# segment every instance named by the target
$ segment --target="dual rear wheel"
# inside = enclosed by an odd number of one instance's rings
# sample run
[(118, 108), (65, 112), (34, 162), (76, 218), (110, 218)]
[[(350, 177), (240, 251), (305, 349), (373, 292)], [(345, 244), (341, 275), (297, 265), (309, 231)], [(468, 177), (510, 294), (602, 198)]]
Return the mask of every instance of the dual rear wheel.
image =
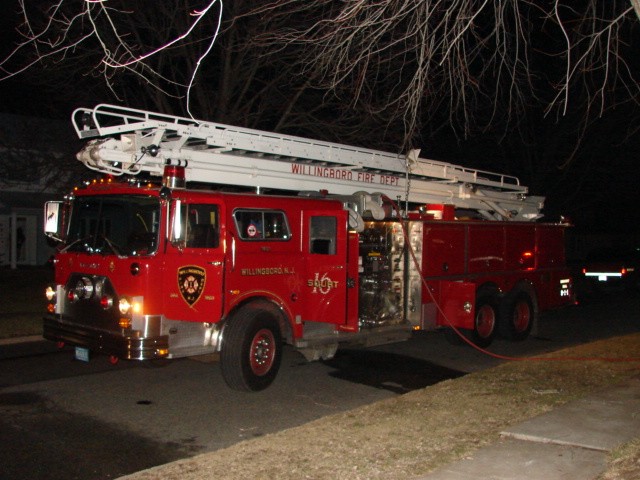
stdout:
[(496, 296), (492, 295), (488, 295), (477, 298), (476, 304), (474, 322), (474, 328), (469, 339), (476, 345), (482, 348), (488, 347), (492, 342), (495, 336), (498, 326), (498, 319), (499, 303)]
[(501, 336), (512, 341), (522, 341), (526, 339), (531, 332), (533, 326), (535, 315), (534, 303), (531, 297), (528, 293), (522, 291), (504, 298), (502, 305), (502, 317), (499, 325)]
[[(474, 330), (466, 330), (462, 332), (469, 341), (481, 348), (486, 348), (491, 344), (497, 334), (511, 341), (521, 341), (526, 339), (532, 330), (535, 316), (534, 304), (530, 295), (522, 290), (510, 294), (500, 299), (497, 294), (487, 294), (479, 295), (476, 301), (474, 323)], [(449, 337), (455, 343), (462, 343), (455, 332), (450, 332)]]

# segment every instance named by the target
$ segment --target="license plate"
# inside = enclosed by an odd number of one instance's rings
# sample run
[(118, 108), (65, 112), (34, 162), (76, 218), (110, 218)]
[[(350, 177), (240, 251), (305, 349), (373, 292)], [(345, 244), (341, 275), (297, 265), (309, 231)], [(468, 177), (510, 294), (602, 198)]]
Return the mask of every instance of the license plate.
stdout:
[(75, 347), (75, 358), (78, 360), (85, 362), (89, 362), (89, 349), (82, 347)]

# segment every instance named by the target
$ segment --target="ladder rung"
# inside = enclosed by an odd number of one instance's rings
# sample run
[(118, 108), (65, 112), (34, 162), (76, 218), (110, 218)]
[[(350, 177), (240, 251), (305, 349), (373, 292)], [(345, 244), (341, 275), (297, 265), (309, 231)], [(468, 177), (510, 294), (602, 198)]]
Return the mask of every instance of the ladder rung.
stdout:
[[(161, 129), (165, 131), (163, 137), (165, 141), (179, 141), (183, 137), (188, 137), (181, 149), (201, 150), (205, 144), (214, 151), (221, 149), (228, 149), (239, 157), (246, 156), (253, 158), (265, 154), (282, 157), (283, 161), (300, 162), (326, 162), (333, 166), (401, 176), (406, 174), (406, 156), (375, 150), (313, 140), (290, 135), (285, 135), (203, 121), (101, 103), (93, 109), (77, 109), (71, 118), (79, 138), (89, 138), (111, 136), (132, 132), (151, 132)], [(463, 183), (526, 194), (527, 188), (520, 185), (518, 178), (491, 172), (467, 168), (449, 163), (419, 158), (410, 164), (410, 178), (453, 183)]]

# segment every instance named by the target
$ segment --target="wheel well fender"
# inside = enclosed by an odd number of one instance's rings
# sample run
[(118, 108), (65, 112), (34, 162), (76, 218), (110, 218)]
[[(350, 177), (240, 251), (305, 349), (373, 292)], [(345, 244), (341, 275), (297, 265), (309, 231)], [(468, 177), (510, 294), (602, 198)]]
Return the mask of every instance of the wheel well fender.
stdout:
[(281, 306), (271, 299), (264, 297), (255, 297), (253, 298), (244, 300), (244, 301), (236, 305), (226, 318), (223, 326), (234, 319), (241, 312), (247, 309), (263, 310), (270, 313), (278, 323), (283, 340), (288, 343), (291, 343), (293, 334), (290, 320), (287, 314)]
[(501, 297), (501, 291), (497, 284), (490, 282), (486, 282), (486, 283), (479, 285), (476, 291), (476, 299), (484, 297), (493, 297), (498, 301)]
[(526, 280), (521, 280), (514, 285), (514, 287), (504, 296), (510, 299), (515, 298), (518, 294), (523, 293), (527, 294), (531, 300), (534, 308), (535, 317), (537, 317), (538, 311), (538, 305), (536, 289), (532, 283)]

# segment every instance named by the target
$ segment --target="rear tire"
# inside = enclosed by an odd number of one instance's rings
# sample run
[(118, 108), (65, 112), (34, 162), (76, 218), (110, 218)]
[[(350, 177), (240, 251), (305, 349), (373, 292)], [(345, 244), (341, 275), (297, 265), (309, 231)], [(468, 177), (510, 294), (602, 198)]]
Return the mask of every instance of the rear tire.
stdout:
[(520, 292), (512, 297), (508, 297), (504, 300), (502, 316), (500, 323), (500, 332), (503, 337), (512, 341), (523, 341), (528, 337), (532, 329), (535, 318), (535, 310), (533, 301), (527, 292)]
[(470, 340), (479, 347), (484, 348), (488, 347), (494, 339), (497, 327), (498, 311), (498, 303), (494, 296), (484, 296), (477, 299), (476, 304), (474, 322), (474, 330), (472, 331)]
[(476, 302), (474, 322), (474, 330), (457, 328), (457, 331), (452, 328), (445, 329), (445, 337), (448, 343), (455, 345), (469, 345), (461, 336), (461, 335), (478, 347), (485, 348), (489, 346), (495, 337), (497, 327), (498, 311), (498, 301), (494, 295), (479, 297)]
[(268, 387), (274, 380), (280, 367), (282, 352), (282, 339), (278, 323), (271, 313), (261, 309), (246, 308), (231, 319), (224, 329), (222, 346), (220, 358), (222, 374), (225, 381), (230, 388), (242, 391), (259, 391)]

